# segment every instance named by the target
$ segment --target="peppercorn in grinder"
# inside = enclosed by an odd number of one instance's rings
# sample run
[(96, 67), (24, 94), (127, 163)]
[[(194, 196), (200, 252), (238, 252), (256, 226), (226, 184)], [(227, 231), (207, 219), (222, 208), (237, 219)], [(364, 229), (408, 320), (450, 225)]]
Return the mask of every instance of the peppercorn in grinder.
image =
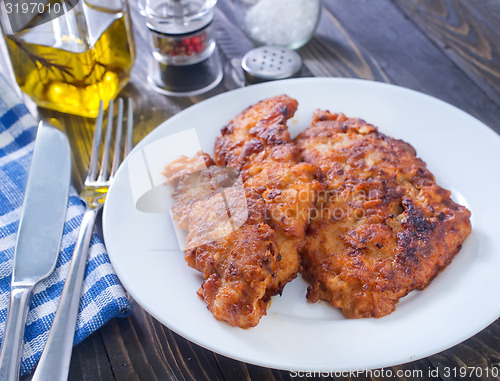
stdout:
[(199, 94), (211, 90), (222, 80), (223, 72), (212, 31), (213, 11), (217, 0), (139, 0), (139, 8), (150, 34), (152, 53), (150, 58), (148, 80), (155, 90), (166, 95), (177, 96), (189, 96)]

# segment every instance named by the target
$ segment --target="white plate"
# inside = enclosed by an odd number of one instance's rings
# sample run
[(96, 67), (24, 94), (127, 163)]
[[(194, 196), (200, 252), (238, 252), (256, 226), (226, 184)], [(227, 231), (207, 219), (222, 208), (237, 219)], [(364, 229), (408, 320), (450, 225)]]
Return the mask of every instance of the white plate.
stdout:
[(362, 118), (375, 125), (384, 133), (411, 143), (436, 177), (439, 184), (451, 190), (455, 200), (471, 209), (473, 231), (452, 263), (423, 291), (415, 291), (400, 301), (395, 312), (381, 319), (350, 320), (326, 303), (310, 304), (305, 299), (306, 284), (300, 277), (286, 286), (282, 296), (274, 297), (270, 308), (257, 327), (243, 330), (215, 320), (196, 293), (202, 281), (200, 274), (187, 266), (178, 245), (172, 223), (166, 214), (144, 213), (136, 209), (132, 197), (127, 164), (122, 165), (108, 195), (103, 218), (105, 240), (113, 266), (125, 288), (140, 305), (163, 324), (188, 339), (215, 352), (249, 363), (286, 370), (345, 370), (379, 368), (417, 360), (451, 347), (472, 336), (500, 317), (500, 247), (498, 210), (493, 210), (498, 203), (500, 148), (500, 137), (475, 118), (448, 104), (424, 94), (387, 84), (349, 79), (308, 78), (273, 82), (240, 89), (219, 95), (191, 107), (167, 120), (135, 147), (136, 152), (151, 143), (176, 132), (196, 127), (202, 149), (212, 154), (214, 141), (221, 128), (245, 108), (264, 98), (285, 93), (299, 100), (299, 110), (289, 126), (293, 136), (308, 126), (314, 109), (321, 108)]

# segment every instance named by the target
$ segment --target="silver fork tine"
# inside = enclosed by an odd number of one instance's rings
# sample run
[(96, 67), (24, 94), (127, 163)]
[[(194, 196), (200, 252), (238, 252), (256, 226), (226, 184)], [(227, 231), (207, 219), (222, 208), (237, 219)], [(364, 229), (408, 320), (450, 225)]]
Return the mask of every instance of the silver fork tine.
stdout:
[(128, 99), (127, 112), (128, 112), (127, 119), (127, 126), (124, 153), (125, 158), (130, 152), (132, 148), (133, 144), (133, 106), (132, 99), (130, 98)]
[(89, 166), (85, 182), (94, 181), (96, 180), (97, 168), (102, 130), (103, 118), (103, 102), (101, 99), (99, 109), (98, 116), (96, 120), (93, 137)]
[(110, 173), (110, 177), (113, 178), (115, 174), (121, 160), (121, 142), (122, 138), (123, 118), (123, 100), (124, 99), (120, 98), (118, 104), (117, 126), (115, 135), (115, 139), (114, 152), (111, 172)]
[(104, 182), (107, 180), (109, 163), (110, 147), (113, 125), (114, 103), (112, 99), (109, 103), (108, 112), (107, 124), (105, 138), (104, 142), (103, 153), (101, 161), (101, 167), (98, 179), (98, 182)]

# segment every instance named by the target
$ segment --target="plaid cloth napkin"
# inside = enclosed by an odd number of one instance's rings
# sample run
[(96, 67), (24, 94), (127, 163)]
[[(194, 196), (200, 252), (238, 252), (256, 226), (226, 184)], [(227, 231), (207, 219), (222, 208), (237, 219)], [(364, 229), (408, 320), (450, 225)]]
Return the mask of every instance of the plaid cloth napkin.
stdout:
[[(10, 294), (10, 286), (16, 241), (25, 190), (36, 134), (37, 124), (19, 98), (0, 75), (0, 341), (3, 338)], [(21, 373), (26, 374), (33, 370), (41, 355), (54, 317), (78, 234), (84, 210), (84, 206), (73, 187), (71, 187), (61, 249), (54, 273), (36, 287), (27, 320), (25, 332)], [(101, 239), (94, 233), (91, 243), (84, 284), (84, 291), (81, 301), (74, 342), (74, 346), (114, 317), (123, 317), (129, 314), (130, 308), (125, 294), (114, 272)]]

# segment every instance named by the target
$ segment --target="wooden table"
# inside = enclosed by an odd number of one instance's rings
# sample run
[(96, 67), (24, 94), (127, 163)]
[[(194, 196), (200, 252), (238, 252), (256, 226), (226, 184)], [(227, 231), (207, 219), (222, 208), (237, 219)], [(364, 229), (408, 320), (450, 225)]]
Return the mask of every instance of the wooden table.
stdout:
[[(299, 51), (304, 61), (303, 76), (314, 76), (361, 78), (400, 85), (432, 95), (465, 110), (500, 133), (500, 0), (324, 0), (322, 17), (315, 37)], [(124, 319), (114, 319), (92, 335), (74, 349), (69, 380), (178, 380), (186, 379), (235, 380), (248, 379), (257, 380), (292, 379), (291, 373), (250, 365), (221, 356), (187, 341), (158, 322), (132, 300), (132, 315)], [(130, 83), (122, 93), (134, 99), (136, 120), (134, 142), (138, 142), (161, 122), (190, 105), (238, 86), (231, 63), (238, 63), (234, 55), (242, 54), (253, 46), (239, 30), (234, 21), (232, 0), (219, 0), (215, 26), (216, 35), (225, 64), (225, 78), (219, 86), (203, 96), (176, 98), (160, 95), (149, 88), (146, 81), (147, 40), (134, 1), (132, 5), (138, 55)], [(424, 359), (386, 369), (393, 372), (393, 379), (453, 379), (453, 369), (476, 367), (483, 369), (483, 379), (490, 379), (484, 369), (500, 368), (500, 319), (478, 334), (453, 348)], [(72, 143), (74, 159), (74, 182), (77, 187), (87, 166), (92, 125), (91, 121), (30, 107), (34, 113), (39, 111), (42, 116), (55, 116), (71, 127), (67, 131)], [(388, 377), (365, 374), (355, 379), (382, 380)], [(7, 67), (4, 62), (0, 70), (5, 72)], [(407, 377), (395, 377), (398, 371)], [(428, 373), (439, 369), (438, 375)]]

